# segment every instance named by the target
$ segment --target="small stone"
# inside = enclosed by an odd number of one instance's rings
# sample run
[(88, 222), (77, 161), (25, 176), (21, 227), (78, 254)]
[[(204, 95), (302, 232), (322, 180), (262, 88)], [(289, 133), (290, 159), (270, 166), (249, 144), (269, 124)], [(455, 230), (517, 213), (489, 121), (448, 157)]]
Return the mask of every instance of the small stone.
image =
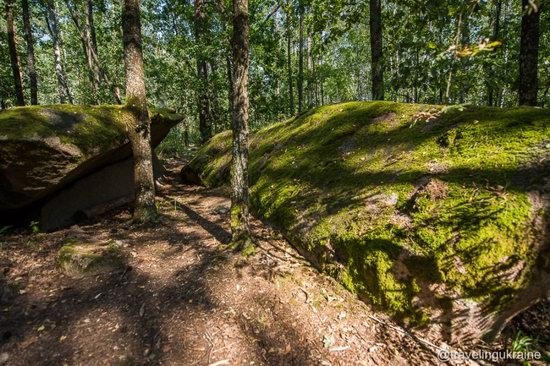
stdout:
[(71, 277), (76, 278), (110, 272), (123, 266), (120, 250), (120, 246), (109, 242), (105, 243), (82, 243), (66, 245), (59, 250), (58, 258), (58, 262), (62, 270)]

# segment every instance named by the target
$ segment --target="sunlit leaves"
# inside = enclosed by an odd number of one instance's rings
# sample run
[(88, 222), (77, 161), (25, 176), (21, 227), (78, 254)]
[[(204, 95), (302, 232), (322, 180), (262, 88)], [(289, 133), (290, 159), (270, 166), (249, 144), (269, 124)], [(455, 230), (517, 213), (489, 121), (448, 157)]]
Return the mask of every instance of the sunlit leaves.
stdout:
[(477, 44), (467, 45), (460, 47), (453, 46), (449, 47), (448, 51), (452, 52), (454, 51), (455, 56), (460, 58), (469, 57), (473, 57), (477, 55), (482, 52), (490, 52), (494, 51), (496, 47), (502, 46), (502, 41), (494, 41), (490, 42), (488, 39), (484, 39)]

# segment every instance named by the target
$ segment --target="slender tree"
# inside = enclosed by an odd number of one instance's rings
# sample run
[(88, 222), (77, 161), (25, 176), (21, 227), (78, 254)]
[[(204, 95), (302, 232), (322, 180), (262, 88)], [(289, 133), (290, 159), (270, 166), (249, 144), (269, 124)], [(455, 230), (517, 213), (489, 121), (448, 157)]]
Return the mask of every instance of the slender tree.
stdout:
[(307, 83), (307, 100), (308, 108), (313, 105), (313, 58), (312, 54), (313, 42), (311, 34), (308, 34), (307, 39), (307, 71), (306, 75)]
[(233, 32), (232, 43), (233, 65), (233, 102), (232, 125), (233, 136), (231, 182), (232, 187), (231, 206), (231, 225), (233, 241), (239, 245), (244, 245), (251, 237), (249, 225), (248, 148), (248, 124), (249, 110), (248, 83), (249, 53), (249, 33), (248, 0), (233, 0)]
[[(498, 40), (500, 36), (500, 22), (502, 7), (502, 0), (495, 0), (495, 9), (493, 23), (493, 27), (492, 32), (493, 40)], [(487, 82), (487, 103), (490, 107), (495, 104), (495, 91), (493, 79), (495, 76), (494, 70), (492, 65), (489, 65), (488, 70), (488, 75), (489, 79)]]
[(80, 39), (85, 60), (87, 65), (89, 78), (90, 80), (92, 90), (93, 98), (96, 103), (99, 103), (99, 95), (98, 97), (101, 81), (101, 76), (98, 65), (95, 61), (90, 31), (83, 22), (81, 13), (77, 7), (72, 4), (70, 0), (65, 0), (65, 3), (70, 15), (77, 30)]
[(11, 66), (14, 79), (15, 90), (16, 94), (16, 104), (19, 106), (25, 106), (25, 100), (23, 92), (22, 79), (21, 71), (17, 49), (15, 35), (15, 30), (13, 12), (13, 0), (5, 0), (5, 10), (7, 27), (8, 43), (10, 58)]
[(290, 115), (293, 115), (295, 110), (294, 103), (293, 84), (292, 61), (292, 33), (291, 12), (291, 8), (290, 4), (287, 4), (286, 18), (286, 22), (287, 30), (286, 28), (287, 46), (287, 69), (288, 77), (289, 99), (289, 111)]
[(384, 100), (384, 79), (383, 74), (384, 68), (382, 58), (382, 29), (381, 6), (381, 0), (369, 0), (370, 20), (370, 33), (371, 55), (372, 83), (372, 96), (373, 100)]
[[(519, 61), (519, 104), (535, 106), (537, 104), (538, 78), (537, 72), (538, 68), (538, 59), (540, 31), (540, 14), (542, 7), (535, 2), (528, 0), (522, 0), (522, 11), (521, 34)], [(538, 4), (542, 4), (539, 0)]]
[(201, 142), (204, 143), (212, 136), (211, 109), (208, 91), (208, 79), (209, 75), (208, 62), (204, 56), (202, 47), (204, 47), (204, 40), (208, 27), (206, 16), (204, 10), (205, 0), (195, 0), (194, 5), (194, 30), (195, 40), (198, 47), (196, 60), (197, 66), (197, 75), (199, 82), (199, 91), (197, 94), (197, 105), (199, 113), (199, 129), (201, 137)]
[(126, 78), (126, 103), (125, 108), (127, 117), (128, 132), (133, 151), (134, 161), (135, 207), (133, 217), (134, 222), (146, 224), (156, 219), (157, 215), (155, 200), (155, 189), (153, 173), (150, 127), (150, 120), (147, 105), (143, 58), (140, 12), (140, 0), (122, 0), (122, 20), (123, 36), (124, 58)]
[(54, 57), (55, 72), (57, 80), (58, 94), (60, 103), (73, 103), (73, 98), (69, 88), (68, 79), (65, 71), (65, 67), (62, 56), (62, 45), (59, 30), (59, 25), (57, 11), (56, 0), (48, 0), (46, 3), (46, 22), (50, 36), (52, 40)]
[(304, 37), (303, 20), (305, 11), (303, 1), (301, 0), (299, 2), (299, 43), (298, 74), (297, 79), (298, 109), (299, 114), (303, 109), (303, 95), (304, 73)]
[(95, 25), (94, 18), (94, 13), (93, 2), (92, 0), (88, 0), (87, 3), (87, 26), (89, 30), (90, 34), (91, 46), (93, 51), (96, 56), (99, 55), (97, 43), (97, 38)]
[(26, 42), (27, 50), (27, 66), (30, 84), (31, 100), (31, 105), (38, 105), (38, 90), (37, 75), (35, 65), (34, 42), (33, 38), (32, 31), (28, 0), (21, 0), (22, 10), (23, 15), (24, 33)]

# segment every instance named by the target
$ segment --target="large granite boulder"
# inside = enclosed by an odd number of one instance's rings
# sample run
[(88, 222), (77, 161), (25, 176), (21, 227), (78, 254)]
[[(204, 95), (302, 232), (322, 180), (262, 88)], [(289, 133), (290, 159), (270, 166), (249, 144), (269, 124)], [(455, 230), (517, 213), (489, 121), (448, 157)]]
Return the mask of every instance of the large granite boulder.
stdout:
[[(511, 317), (550, 293), (550, 110), (524, 107), (504, 109), (468, 106), (437, 106), (376, 102), (354, 102), (316, 108), (293, 119), (260, 130), (251, 137), (250, 165), (251, 203), (256, 215), (280, 228), (288, 239), (317, 267), (336, 278), (363, 299), (412, 327), (426, 326), (427, 331), (443, 335), (448, 341), (494, 337)], [(229, 183), (231, 155), (231, 133), (222, 133), (213, 137), (182, 171), (182, 179), (211, 186)]]
[[(92, 212), (96, 206), (112, 202), (125, 202), (132, 193), (132, 174), (131, 147), (126, 133), (125, 112), (123, 106), (91, 106), (55, 105), (16, 108), (0, 112), (0, 223), (10, 223), (15, 221), (32, 219), (40, 222), (42, 228), (47, 230), (73, 223), (84, 211)], [(174, 125), (181, 121), (182, 116), (165, 110), (151, 110), (152, 121), (151, 136), (153, 146), (158, 145)], [(157, 175), (163, 173), (158, 161), (155, 165)]]

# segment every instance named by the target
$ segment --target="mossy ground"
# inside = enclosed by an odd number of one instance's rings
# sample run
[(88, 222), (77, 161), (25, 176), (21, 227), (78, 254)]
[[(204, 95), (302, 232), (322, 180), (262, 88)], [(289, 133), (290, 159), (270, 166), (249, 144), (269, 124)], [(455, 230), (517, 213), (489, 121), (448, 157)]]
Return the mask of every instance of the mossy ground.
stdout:
[[(528, 281), (531, 268), (537, 256), (537, 236), (532, 224), (536, 215), (548, 217), (546, 210), (534, 209), (528, 194), (539, 192), (550, 177), (548, 158), (550, 154), (550, 111), (532, 108), (501, 109), (488, 107), (411, 105), (388, 102), (354, 102), (316, 108), (298, 117), (261, 130), (251, 138), (251, 200), (255, 213), (279, 227), (318, 265), (341, 280), (348, 288), (395, 315), (420, 324), (426, 320), (426, 308), (431, 306), (448, 307), (449, 299), (431, 290), (434, 285), (441, 285), (449, 292), (487, 304), (495, 310)], [(216, 186), (229, 182), (230, 134), (226, 132), (213, 137), (197, 154), (190, 164), (207, 186)], [(423, 304), (421, 295), (432, 298)]]

